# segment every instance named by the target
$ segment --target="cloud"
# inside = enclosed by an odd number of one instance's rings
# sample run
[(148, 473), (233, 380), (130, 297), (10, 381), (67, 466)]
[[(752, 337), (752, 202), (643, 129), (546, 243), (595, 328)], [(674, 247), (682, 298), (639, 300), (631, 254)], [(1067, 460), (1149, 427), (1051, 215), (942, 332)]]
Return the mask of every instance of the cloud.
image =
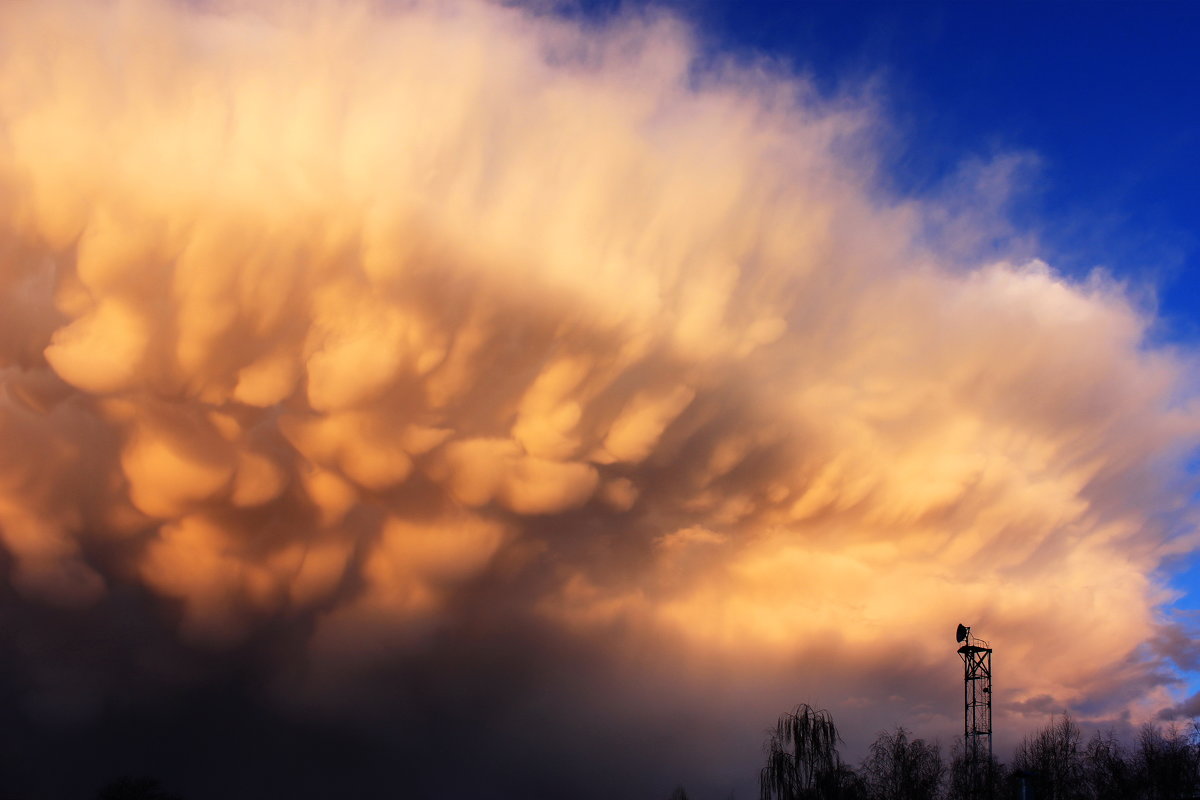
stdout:
[[(846, 711), (853, 739), (895, 722), (951, 734), (957, 723), (952, 625), (965, 620), (997, 647), (997, 720), (1019, 739), (1024, 714), (1067, 705), (1105, 716), (1166, 703), (1161, 657), (1145, 649), (1165, 629), (1158, 608), (1171, 597), (1156, 570), (1181, 545), (1184, 463), (1196, 442), (1198, 414), (1184, 377), (1193, 357), (1149, 345), (1150, 318), (1103, 278), (1072, 283), (1038, 260), (970, 259), (964, 242), (986, 237), (987, 220), (883, 196), (858, 155), (873, 109), (819, 97), (802, 81), (746, 65), (698, 65), (686, 27), (668, 16), (632, 15), (589, 26), (486, 3), (204, 6), (148, 0), (128, 3), (15, 2), (0, 9), (0, 534), (13, 593), (5, 601), (64, 633), (124, 613), (146, 621), (111, 657), (156, 686), (194, 686), (245, 662), (274, 704), (339, 718), (413, 707), (423, 692), (448, 730), (467, 711), (450, 696), (483, 696), (481, 730), (518, 738), (503, 750), (559, 758), (567, 783), (601, 741), (623, 765), (604, 780), (612, 792), (688, 778), (722, 787), (753, 776), (762, 727), (798, 699)], [(630, 729), (678, 736), (682, 722), (696, 737), (664, 748), (656, 766), (634, 753)], [(111, 703), (125, 678), (83, 660), (89, 698)], [(46, 681), (47, 657), (13, 655), (21, 680)], [(488, 767), (527, 787), (537, 763)], [(1005, 181), (978, 181), (995, 209)]]
[(1167, 708), (1162, 709), (1157, 715), (1157, 719), (1166, 721), (1179, 720), (1190, 720), (1200, 716), (1200, 698), (1193, 694), (1180, 703)]

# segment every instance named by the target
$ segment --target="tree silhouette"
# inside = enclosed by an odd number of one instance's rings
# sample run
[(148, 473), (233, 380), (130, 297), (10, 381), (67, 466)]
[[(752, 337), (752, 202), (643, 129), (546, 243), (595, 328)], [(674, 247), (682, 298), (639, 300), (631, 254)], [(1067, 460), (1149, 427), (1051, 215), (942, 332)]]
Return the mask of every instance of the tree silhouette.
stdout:
[(1013, 762), (1014, 769), (1026, 773), (1035, 788), (1038, 800), (1073, 800), (1083, 795), (1083, 760), (1080, 746), (1081, 734), (1079, 727), (1065, 712), (1060, 718), (1052, 718), (1049, 725), (1033, 734), (1026, 736), (1017, 748)]
[(179, 796), (164, 789), (157, 780), (144, 777), (138, 778), (123, 776), (102, 787), (96, 800), (182, 800)]
[(1090, 797), (1096, 800), (1123, 800), (1136, 796), (1135, 777), (1124, 747), (1112, 731), (1103, 732), (1097, 731), (1089, 741), (1084, 751), (1083, 760), (1084, 782)]
[(898, 726), (894, 731), (882, 731), (871, 746), (861, 770), (870, 800), (934, 800), (939, 797), (946, 770), (939, 747), (920, 739), (910, 740), (908, 730)]
[[(988, 753), (969, 754), (963, 739), (959, 736), (952, 745), (946, 793), (948, 800), (987, 800), (991, 798), (1006, 797), (1020, 793), (1015, 790), (1006, 794), (1003, 788), (1007, 779), (1011, 778), (1004, 766), (995, 757)], [(981, 777), (978, 770), (982, 770)]]
[(914, 738), (903, 726), (878, 734), (858, 772), (841, 762), (838, 750), (841, 738), (829, 712), (803, 704), (781, 716), (764, 744), (766, 763), (760, 773), (760, 800), (1027, 800), (1200, 800), (1200, 720), (1193, 720), (1189, 726), (1145, 724), (1133, 743), (1123, 742), (1113, 731), (1095, 733), (1084, 747), (1080, 729), (1068, 713), (1052, 717), (1046, 726), (1027, 735), (1017, 747), (1009, 770), (989, 753), (971, 759), (962, 738), (954, 742), (948, 769), (937, 744)]
[(851, 790), (849, 777), (841, 762), (837, 747), (841, 739), (829, 711), (815, 709), (807, 704), (800, 704), (792, 711), (781, 716), (765, 744), (766, 762), (760, 774), (760, 800), (814, 800), (844, 796)]
[(1146, 724), (1141, 728), (1136, 753), (1136, 769), (1143, 794), (1149, 800), (1174, 800), (1178, 798), (1193, 798), (1200, 787), (1200, 764), (1196, 745), (1173, 724), (1164, 730), (1152, 724)]

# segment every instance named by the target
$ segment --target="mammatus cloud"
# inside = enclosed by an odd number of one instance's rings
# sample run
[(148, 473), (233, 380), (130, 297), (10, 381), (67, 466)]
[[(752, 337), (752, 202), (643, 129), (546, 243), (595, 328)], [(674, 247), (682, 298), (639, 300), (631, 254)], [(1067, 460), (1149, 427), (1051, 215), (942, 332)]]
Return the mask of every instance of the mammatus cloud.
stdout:
[[(1169, 593), (1155, 570), (1179, 548), (1182, 465), (1198, 434), (1182, 357), (1147, 344), (1148, 318), (1107, 281), (1070, 282), (1041, 262), (952, 263), (921, 234), (941, 211), (881, 198), (859, 156), (871, 109), (820, 99), (805, 84), (746, 65), (698, 65), (685, 27), (668, 17), (628, 17), (597, 28), (482, 3), (306, 4), (303, 10), (149, 2), (9, 2), (0, 11), (0, 518), (12, 604), (53, 610), (53, 619), (99, 619), (133, 593), (152, 609), (145, 635), (176, 655), (141, 659), (137, 634), (122, 639), (119, 656), (154, 681), (203, 682), (201, 664), (253, 650), (281, 704), (339, 709), (376, 692), (375, 676), (429, 656), (467, 685), (474, 644), (454, 656), (453, 640), (503, 642), (507, 631), (529, 631), (604, 658), (586, 675), (562, 678), (585, 703), (629, 725), (709, 699), (698, 719), (757, 735), (778, 711), (800, 698), (831, 707), (887, 709), (882, 721), (955, 729), (953, 624), (966, 620), (996, 644), (1002, 723), (1020, 735), (1020, 709), (1052, 704), (1147, 716), (1167, 703), (1162, 664), (1148, 651)], [(114, 687), (84, 659), (77, 677), (102, 707)], [(26, 656), (21, 679), (42, 686), (48, 658)], [(529, 721), (518, 704), (492, 722), (500, 731)], [(538, 648), (515, 672), (537, 676)]]

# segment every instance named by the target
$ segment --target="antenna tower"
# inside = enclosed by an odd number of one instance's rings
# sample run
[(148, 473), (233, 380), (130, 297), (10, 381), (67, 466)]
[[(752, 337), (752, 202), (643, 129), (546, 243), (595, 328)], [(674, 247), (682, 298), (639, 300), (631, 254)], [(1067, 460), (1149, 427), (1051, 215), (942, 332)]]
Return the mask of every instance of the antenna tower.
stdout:
[(956, 639), (961, 645), (958, 651), (964, 666), (964, 752), (966, 763), (969, 796), (975, 798), (989, 797), (991, 793), (992, 763), (992, 649), (988, 643), (972, 636), (970, 627), (959, 624), (956, 633)]

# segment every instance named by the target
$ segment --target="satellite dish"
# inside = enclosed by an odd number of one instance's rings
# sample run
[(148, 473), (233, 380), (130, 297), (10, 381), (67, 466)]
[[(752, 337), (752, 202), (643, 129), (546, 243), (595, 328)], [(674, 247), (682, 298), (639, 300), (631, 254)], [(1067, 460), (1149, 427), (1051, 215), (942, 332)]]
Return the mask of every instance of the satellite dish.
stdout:
[(958, 624), (956, 632), (956, 642), (963, 642), (967, 636), (969, 628), (961, 624)]

